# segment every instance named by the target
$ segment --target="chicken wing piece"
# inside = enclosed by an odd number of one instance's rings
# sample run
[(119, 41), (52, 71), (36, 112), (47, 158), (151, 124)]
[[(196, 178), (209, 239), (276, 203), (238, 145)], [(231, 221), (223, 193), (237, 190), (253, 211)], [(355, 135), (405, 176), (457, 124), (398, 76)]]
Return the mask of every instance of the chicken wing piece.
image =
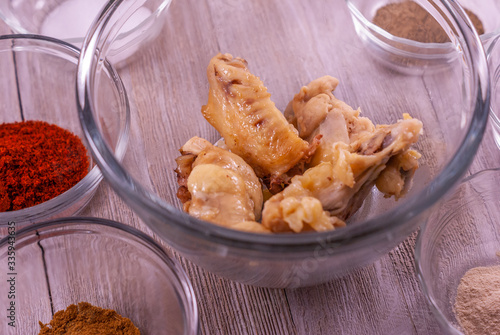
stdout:
[(405, 195), (411, 186), (414, 174), (418, 167), (419, 167), (418, 160), (421, 156), (419, 152), (409, 149), (391, 158), (384, 169), (376, 180), (376, 187), (383, 193), (385, 197), (389, 197), (393, 196), (398, 199)]
[[(312, 190), (308, 188), (306, 176), (310, 170), (315, 169), (317, 173), (326, 173), (329, 179), (331, 174), (327, 169), (319, 171), (319, 166), (308, 170), (302, 177), (297, 176), (292, 179), (292, 183), (281, 192), (271, 197), (264, 205), (262, 221), (262, 225), (271, 231), (276, 233), (289, 232), (299, 233), (300, 232), (313, 230), (318, 231), (326, 231), (345, 226), (344, 222), (323, 209), (323, 205), (319, 199), (315, 197)], [(308, 179), (311, 180), (310, 174)]]
[(203, 106), (202, 113), (209, 123), (214, 126), (224, 139), (227, 146), (231, 151), (244, 159), (254, 170), (258, 177), (272, 180), (287, 172), (300, 163), (308, 159), (314, 150), (309, 143), (299, 137), (295, 128), (289, 123), (271, 100), (270, 95), (260, 79), (249, 72), (246, 61), (240, 58), (234, 58), (229, 54), (219, 54), (210, 61), (207, 72), (210, 89), (207, 105)]
[[(333, 144), (331, 161), (323, 162), (305, 171), (303, 175), (293, 177), (290, 185), (280, 193), (270, 198), (264, 205), (262, 222), (265, 227), (273, 231), (290, 231), (299, 232), (309, 228), (316, 230), (332, 229), (340, 225), (360, 207), (364, 199), (383, 170), (390, 158), (405, 152), (417, 141), (422, 129), (422, 124), (419, 120), (406, 118), (393, 125), (378, 125), (372, 134), (366, 132), (350, 145), (340, 141)], [(311, 225), (309, 217), (318, 215), (318, 208), (312, 201), (310, 205), (303, 204), (303, 198), (314, 198), (320, 202), (325, 213), (330, 219), (330, 224), (322, 224), (318, 226)], [(298, 204), (293, 209), (289, 209), (289, 203)]]
[(240, 157), (226, 150), (217, 147), (200, 137), (192, 137), (181, 149), (182, 156), (177, 158), (177, 172), (179, 187), (178, 195), (183, 203), (184, 210), (194, 217), (224, 226), (247, 231), (262, 232), (267, 230), (257, 222), (260, 218), (263, 201), (263, 196), (261, 183), (249, 165)]
[(333, 93), (339, 83), (338, 79), (330, 76), (324, 76), (314, 80), (306, 86), (302, 87), (299, 93), (295, 95), (293, 99), (288, 105), (285, 111), (285, 115), (288, 121), (296, 126), (299, 131), (299, 136), (309, 141), (320, 135), (322, 136), (321, 141), (311, 161), (308, 165), (309, 167), (317, 165), (322, 162), (331, 160), (333, 154), (332, 149), (334, 143), (340, 141), (348, 144), (357, 140), (360, 135), (364, 133), (372, 133), (375, 127), (369, 118), (359, 116), (360, 110), (355, 110), (344, 102), (336, 98)]
[(307, 138), (316, 130), (323, 121), (327, 115), (334, 107), (336, 100), (332, 92), (335, 90), (339, 83), (338, 79), (328, 76), (323, 76), (313, 81), (306, 86), (302, 87), (299, 93), (295, 95), (293, 100), (288, 104), (284, 114), (288, 121), (296, 126), (299, 132), (300, 137)]

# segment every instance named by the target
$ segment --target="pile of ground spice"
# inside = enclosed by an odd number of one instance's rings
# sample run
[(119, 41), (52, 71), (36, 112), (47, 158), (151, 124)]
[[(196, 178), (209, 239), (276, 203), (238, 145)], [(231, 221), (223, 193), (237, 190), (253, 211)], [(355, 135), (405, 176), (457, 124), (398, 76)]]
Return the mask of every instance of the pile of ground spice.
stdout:
[(500, 335), (500, 266), (492, 266), (490, 267), (477, 267), (469, 270), (462, 278), (458, 287), (454, 307), (456, 316), (466, 335)]
[[(405, 2), (393, 3), (384, 6), (378, 9), (372, 21), (376, 25), (380, 27), (395, 36), (425, 43), (441, 43), (448, 42), (449, 38), (441, 26), (434, 18), (431, 14), (414, 1), (403, 1)], [(472, 11), (465, 9), (479, 35), (484, 34), (484, 28), (482, 22)]]
[(130, 319), (123, 317), (113, 310), (100, 308), (92, 305), (86, 302), (81, 302), (76, 305), (71, 305), (65, 310), (59, 311), (55, 313), (53, 318), (48, 325), (39, 322), (41, 329), (38, 335), (140, 335), (139, 329), (134, 325)]
[(6, 123), (0, 124), (0, 212), (19, 210), (39, 204), (58, 196), (75, 185), (89, 172), (89, 160), (86, 149), (79, 137), (61, 127), (41, 121), (22, 121), (24, 122)]

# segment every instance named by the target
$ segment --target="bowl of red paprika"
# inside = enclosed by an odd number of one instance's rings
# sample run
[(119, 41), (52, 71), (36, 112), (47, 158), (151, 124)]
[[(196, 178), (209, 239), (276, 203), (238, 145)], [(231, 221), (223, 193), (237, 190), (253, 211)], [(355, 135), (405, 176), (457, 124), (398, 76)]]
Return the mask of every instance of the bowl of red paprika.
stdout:
[[(92, 197), (103, 177), (93, 160), (83, 137), (75, 104), (75, 82), (79, 50), (68, 43), (48, 37), (33, 35), (0, 35), (0, 86), (2, 94), (2, 106), (3, 112), (0, 117), (0, 231), (2, 235), (9, 222), (14, 222), (19, 227), (35, 222), (57, 217), (74, 215), (86, 206)], [(99, 104), (103, 104), (112, 111), (114, 127), (107, 129), (106, 140), (117, 156), (123, 157), (127, 140), (129, 118), (127, 97), (120, 79), (111, 66), (106, 64), (102, 80), (103, 86), (98, 95), (102, 97)]]

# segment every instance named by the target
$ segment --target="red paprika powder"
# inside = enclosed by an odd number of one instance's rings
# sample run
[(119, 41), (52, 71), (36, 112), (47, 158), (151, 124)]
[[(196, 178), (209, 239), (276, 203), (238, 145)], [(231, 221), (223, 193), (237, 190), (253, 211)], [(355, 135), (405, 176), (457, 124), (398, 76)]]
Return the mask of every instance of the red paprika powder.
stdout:
[(87, 174), (89, 167), (89, 161), (86, 149), (79, 137), (60, 127), (41, 121), (24, 121), (20, 122), (0, 124), (0, 212), (18, 210), (40, 204), (61, 194), (75, 185)]

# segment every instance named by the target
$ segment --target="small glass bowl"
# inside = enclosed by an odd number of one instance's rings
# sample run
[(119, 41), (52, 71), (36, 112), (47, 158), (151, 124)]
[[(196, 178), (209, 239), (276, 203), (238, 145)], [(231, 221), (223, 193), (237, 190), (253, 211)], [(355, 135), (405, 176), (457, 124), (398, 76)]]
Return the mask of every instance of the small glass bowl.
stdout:
[[(37, 0), (8, 0), (0, 2), (0, 18), (10, 26), (14, 33), (27, 34), (38, 34), (63, 40), (80, 48), (87, 31), (96, 17), (110, 5), (106, 1), (100, 0), (46, 0), (41, 2)], [(127, 20), (114, 47), (114, 55), (120, 54), (121, 59), (126, 58), (137, 50), (140, 46), (158, 36), (163, 26), (163, 14), (170, 5), (171, 0), (153, 0), (138, 8)], [(117, 21), (120, 16), (115, 16)]]
[(462, 330), (454, 313), (454, 306), (457, 288), (462, 277), (469, 269), (480, 266), (500, 265), (500, 190), (498, 186), (500, 182), (500, 169), (493, 169), (480, 172), (465, 179), (455, 191), (453, 195), (440, 205), (429, 217), (419, 233), (415, 249), (418, 278), (431, 309), (443, 330), (447, 334), (462, 334)]
[[(456, 43), (424, 43), (394, 36), (371, 22), (378, 9), (388, 4), (403, 1), (387, 0), (345, 0), (350, 11), (356, 31), (368, 51), (376, 60), (389, 67), (400, 72), (417, 75), (428, 70), (434, 71), (444, 69), (457, 58)], [(482, 43), (485, 44), (500, 33), (500, 22), (497, 17), (500, 13), (500, 3), (494, 0), (475, 1), (471, 0), (461, 0), (459, 4), (450, 2), (450, 7), (458, 13), (462, 10), (460, 5), (473, 11), (482, 22), (486, 32), (480, 36)], [(428, 1), (414, 0), (431, 13), (444, 7), (435, 2), (436, 9)], [(466, 26), (465, 15), (458, 17), (462, 26)], [(454, 23), (448, 27), (455, 30), (459, 27)], [(444, 22), (440, 22), (441, 26), (445, 26)]]
[[(115, 310), (121, 315), (130, 319), (143, 335), (197, 334), (198, 328), (197, 304), (191, 284), (179, 264), (155, 241), (143, 233), (127, 225), (103, 219), (74, 217), (58, 219), (37, 224), (18, 230), (12, 225), (11, 234), (0, 241), (0, 276), (4, 290), (0, 297), (1, 310), (6, 311), (14, 305), (13, 319), (7, 319), (5, 312), (0, 327), (0, 334), (37, 334), (40, 329), (39, 322), (48, 323), (56, 311), (67, 309), (69, 305), (84, 301), (98, 307)], [(9, 287), (3, 284), (14, 277)], [(15, 320), (15, 328), (8, 325)]]
[[(80, 137), (85, 145), (85, 139), (82, 132), (75, 104), (75, 82), (79, 51), (73, 46), (65, 42), (47, 37), (31, 35), (6, 35), (0, 37), (0, 82), (2, 107), (3, 111), (0, 115), (0, 123), (7, 123), (25, 120), (39, 120), (58, 125)], [(0, 236), (4, 236), (8, 222), (13, 221), (20, 227), (33, 222), (46, 220), (50, 218), (74, 215), (84, 208), (92, 197), (102, 178), (102, 174), (93, 161), (89, 150), (90, 169), (87, 175), (73, 187), (60, 195), (43, 203), (24, 209), (0, 213)], [(105, 139), (120, 160), (125, 152), (128, 135), (128, 127), (129, 119), (127, 98), (121, 80), (110, 65), (106, 64), (103, 69), (103, 75), (100, 81), (102, 85), (96, 93), (100, 98), (97, 104), (112, 111), (121, 108), (122, 113), (110, 113), (106, 122), (114, 124), (106, 132)]]

